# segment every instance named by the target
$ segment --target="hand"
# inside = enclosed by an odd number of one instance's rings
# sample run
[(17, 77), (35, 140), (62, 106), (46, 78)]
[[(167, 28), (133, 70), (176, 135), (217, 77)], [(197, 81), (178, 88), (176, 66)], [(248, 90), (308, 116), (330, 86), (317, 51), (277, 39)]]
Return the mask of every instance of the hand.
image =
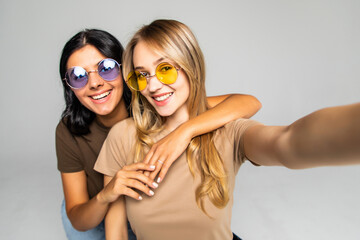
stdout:
[(157, 188), (158, 184), (148, 177), (143, 174), (142, 171), (153, 171), (156, 167), (153, 165), (142, 163), (135, 163), (124, 167), (116, 173), (116, 175), (112, 179), (106, 175), (104, 179), (108, 178), (111, 179), (101, 192), (98, 195), (101, 202), (109, 203), (113, 202), (119, 198), (119, 196), (124, 195), (131, 197), (137, 200), (141, 200), (142, 198), (139, 193), (134, 190), (138, 190), (150, 196), (154, 195), (154, 192), (147, 186), (151, 186), (153, 188)]
[(152, 147), (145, 157), (143, 162), (152, 165), (156, 166), (155, 170), (151, 172), (147, 171), (144, 172), (145, 175), (150, 177), (151, 180), (155, 179), (156, 175), (159, 173), (157, 180), (158, 184), (163, 180), (170, 167), (175, 160), (185, 151), (189, 144), (192, 138), (191, 132), (190, 128), (180, 125), (179, 127), (165, 137), (160, 140), (152, 146)]

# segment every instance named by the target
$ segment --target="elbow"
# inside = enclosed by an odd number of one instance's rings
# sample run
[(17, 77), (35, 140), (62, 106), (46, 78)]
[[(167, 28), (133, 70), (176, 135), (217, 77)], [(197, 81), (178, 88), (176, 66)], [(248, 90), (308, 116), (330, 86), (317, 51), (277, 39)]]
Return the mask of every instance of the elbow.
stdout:
[(293, 170), (297, 170), (302, 169), (305, 167), (301, 167), (298, 163), (297, 165), (295, 162), (288, 159), (281, 161), (282, 165), (287, 168)]
[(262, 103), (254, 96), (250, 95), (250, 96), (252, 99), (252, 101), (254, 106), (257, 110), (258, 112), (262, 107)]
[[(85, 226), (83, 222), (75, 219), (71, 215), (70, 213), (65, 213), (67, 216), (68, 220), (73, 228), (78, 231), (83, 232), (87, 231), (91, 229), (91, 227), (89, 227)], [(66, 219), (62, 220), (65, 221), (66, 221)]]
[(74, 229), (80, 232), (84, 232), (88, 230), (90, 230), (90, 229), (79, 227), (81, 226), (72, 225)]
[(75, 221), (72, 221), (69, 217), (69, 220), (71, 224), (74, 229), (81, 232), (85, 232), (86, 231), (91, 229), (89, 228), (84, 227), (80, 222), (80, 224)]
[(84, 232), (90, 229), (87, 229), (80, 225), (75, 223), (74, 222), (70, 220), (70, 222), (73, 228), (78, 231), (83, 232)]
[(287, 127), (281, 127), (281, 130), (278, 132), (277, 137), (275, 137), (273, 141), (274, 157), (280, 165), (292, 170), (304, 168), (299, 163), (299, 157), (291, 137), (292, 135), (290, 126), (285, 126)]
[(250, 118), (253, 116), (261, 109), (262, 105), (260, 101), (254, 96), (250, 95), (238, 94), (234, 94), (236, 95), (231, 95), (235, 102), (233, 103), (237, 105), (237, 106), (241, 106), (240, 108), (236, 107), (235, 109), (238, 109), (238, 111), (233, 111), (233, 112), (235, 119), (240, 118)]
[(249, 117), (249, 118), (256, 114), (262, 107), (262, 105), (260, 101), (254, 96), (250, 95), (248, 95), (249, 99), (249, 105), (253, 110), (254, 111), (250, 113), (247, 117)]
[(286, 153), (286, 154), (282, 152), (283, 153), (279, 153), (279, 156), (277, 158), (280, 164), (281, 165), (287, 168), (292, 170), (303, 169), (303, 166), (298, 162), (296, 157), (289, 153)]
[(308, 162), (309, 162), (302, 152), (297, 139), (294, 136), (292, 126), (284, 127), (275, 144), (276, 144), (275, 148), (276, 150), (277, 158), (280, 164), (281, 165), (289, 169), (295, 170), (309, 168)]
[(254, 105), (257, 110), (255, 111), (257, 112), (262, 108), (262, 104), (256, 97), (252, 97), (254, 98)]

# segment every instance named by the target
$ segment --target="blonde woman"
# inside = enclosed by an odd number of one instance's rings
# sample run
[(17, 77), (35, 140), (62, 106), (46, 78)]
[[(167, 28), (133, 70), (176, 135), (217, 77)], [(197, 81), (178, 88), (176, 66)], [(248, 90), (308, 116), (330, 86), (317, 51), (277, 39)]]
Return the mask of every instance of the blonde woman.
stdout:
[[(113, 200), (105, 219), (107, 239), (127, 239), (126, 221), (127, 217), (138, 240), (167, 239), (185, 239), (224, 240), (239, 239), (231, 232), (231, 216), (233, 201), (233, 193), (236, 173), (243, 162), (248, 158), (253, 164), (266, 166), (277, 165), (293, 168), (306, 168), (318, 166), (351, 164), (360, 163), (360, 104), (323, 109), (313, 113), (287, 126), (265, 126), (253, 120), (238, 119), (212, 132), (193, 138), (187, 149), (172, 165), (165, 178), (161, 177), (154, 182), (134, 167), (157, 141), (175, 130), (183, 123), (197, 116), (208, 109), (205, 90), (205, 72), (203, 55), (193, 34), (187, 26), (175, 20), (158, 20), (141, 28), (130, 41), (124, 53), (123, 68), (127, 83), (132, 90), (133, 118), (124, 120), (113, 127), (106, 140), (94, 168), (105, 175), (104, 183), (110, 188), (123, 189), (120, 179), (127, 178), (132, 179), (134, 188), (126, 188), (133, 198), (125, 197), (121, 194), (113, 195)], [(157, 171), (162, 168), (165, 159), (154, 157), (151, 163)], [(331, 125), (332, 131), (327, 131)]]

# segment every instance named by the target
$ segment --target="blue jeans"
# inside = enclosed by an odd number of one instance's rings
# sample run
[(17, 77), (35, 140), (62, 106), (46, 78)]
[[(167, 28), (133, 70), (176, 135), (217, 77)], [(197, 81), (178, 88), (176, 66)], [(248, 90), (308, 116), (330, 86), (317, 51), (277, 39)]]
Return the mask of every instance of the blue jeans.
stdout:
[[(67, 215), (65, 207), (65, 201), (63, 201), (61, 208), (61, 213), (63, 225), (66, 235), (69, 240), (105, 240), (105, 234), (104, 221), (103, 221), (96, 227), (87, 231), (79, 231), (74, 228), (73, 227)], [(130, 226), (128, 222), (128, 239), (131, 240), (136, 240), (136, 237), (132, 231)]]

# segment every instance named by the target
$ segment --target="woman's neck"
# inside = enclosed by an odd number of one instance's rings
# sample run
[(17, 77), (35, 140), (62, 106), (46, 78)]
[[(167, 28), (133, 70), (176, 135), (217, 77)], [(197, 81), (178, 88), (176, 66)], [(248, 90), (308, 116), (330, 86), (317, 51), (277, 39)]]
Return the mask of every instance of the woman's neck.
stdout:
[(179, 109), (172, 115), (167, 117), (164, 125), (165, 129), (166, 129), (171, 132), (173, 131), (179, 126), (185, 122), (189, 120), (189, 115), (188, 110), (186, 104), (181, 108)]
[(100, 123), (106, 127), (111, 127), (117, 123), (118, 122), (128, 117), (129, 115), (125, 105), (125, 103), (123, 99), (121, 99), (121, 100), (117, 106), (110, 114), (106, 115), (97, 115), (97, 118)]

